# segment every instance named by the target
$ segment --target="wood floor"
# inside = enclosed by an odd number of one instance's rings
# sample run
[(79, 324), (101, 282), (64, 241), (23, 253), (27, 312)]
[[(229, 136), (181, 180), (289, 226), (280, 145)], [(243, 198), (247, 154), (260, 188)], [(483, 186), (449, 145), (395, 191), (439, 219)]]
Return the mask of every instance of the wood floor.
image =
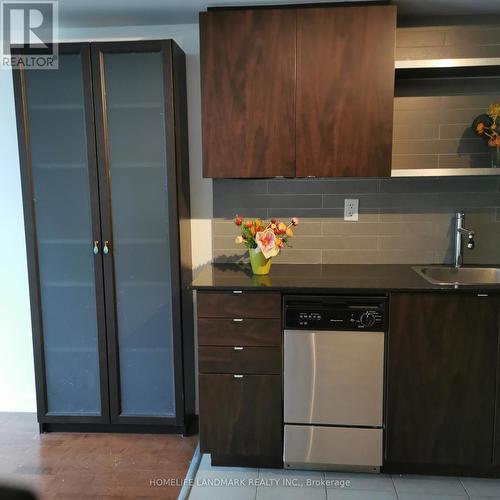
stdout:
[[(0, 413), (0, 482), (27, 486), (43, 500), (82, 499), (146, 499), (153, 498), (176, 499), (198, 441), (198, 436), (186, 437), (170, 435), (114, 434), (60, 433), (39, 434), (35, 414)], [(168, 480), (176, 484), (167, 487)]]

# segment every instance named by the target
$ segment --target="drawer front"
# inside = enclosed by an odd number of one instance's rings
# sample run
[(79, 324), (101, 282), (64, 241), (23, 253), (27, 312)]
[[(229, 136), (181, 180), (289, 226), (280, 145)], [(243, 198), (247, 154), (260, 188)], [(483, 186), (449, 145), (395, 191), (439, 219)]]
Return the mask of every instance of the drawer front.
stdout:
[(346, 466), (377, 467), (382, 466), (382, 452), (383, 446), (382, 441), (383, 433), (382, 429), (313, 426), (301, 425), (285, 425), (284, 440), (284, 463), (293, 467), (307, 465), (320, 467), (342, 465)]
[(231, 375), (200, 374), (199, 381), (200, 448), (202, 453), (210, 453), (214, 456), (237, 456), (256, 457), (264, 463), (272, 460), (282, 461), (282, 442), (283, 436), (281, 377), (277, 375), (247, 375), (237, 378)]
[(281, 319), (281, 295), (278, 293), (256, 292), (244, 292), (240, 293), (228, 292), (197, 292), (197, 309), (199, 318), (272, 318)]
[(241, 318), (225, 319), (218, 319), (200, 318), (198, 321), (198, 345), (231, 346), (281, 346), (281, 321), (278, 319), (245, 319)]
[(198, 351), (199, 373), (260, 374), (281, 374), (282, 369), (281, 354), (281, 349), (277, 347), (259, 348), (261, 347), (245, 347), (241, 346), (231, 347), (211, 347), (201, 346)]

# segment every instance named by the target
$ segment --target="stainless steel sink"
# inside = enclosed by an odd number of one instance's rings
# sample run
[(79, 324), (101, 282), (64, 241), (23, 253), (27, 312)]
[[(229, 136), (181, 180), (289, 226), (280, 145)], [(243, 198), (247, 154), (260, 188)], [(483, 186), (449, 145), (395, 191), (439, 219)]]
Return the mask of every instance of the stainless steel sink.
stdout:
[(417, 266), (412, 268), (430, 283), (442, 285), (489, 285), (500, 284), (500, 268), (472, 267), (460, 267), (460, 268), (441, 266)]

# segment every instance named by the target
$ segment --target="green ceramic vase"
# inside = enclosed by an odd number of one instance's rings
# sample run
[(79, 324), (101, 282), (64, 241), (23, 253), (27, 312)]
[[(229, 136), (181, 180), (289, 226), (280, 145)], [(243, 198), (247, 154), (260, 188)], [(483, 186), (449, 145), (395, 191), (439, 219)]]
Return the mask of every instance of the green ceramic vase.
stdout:
[(266, 259), (260, 250), (258, 253), (255, 249), (249, 249), (249, 253), (252, 271), (256, 275), (265, 275), (269, 274), (270, 269), (271, 265), (271, 258)]

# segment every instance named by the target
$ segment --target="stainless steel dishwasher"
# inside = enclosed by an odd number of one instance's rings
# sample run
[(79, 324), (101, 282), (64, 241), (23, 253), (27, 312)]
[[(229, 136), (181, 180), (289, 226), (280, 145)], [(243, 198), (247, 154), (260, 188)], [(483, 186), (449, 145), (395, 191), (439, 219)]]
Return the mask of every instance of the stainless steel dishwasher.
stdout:
[(384, 351), (387, 297), (295, 296), (284, 296), (284, 465), (289, 468), (313, 468), (339, 470), (363, 470), (377, 472), (382, 464), (383, 450)]

